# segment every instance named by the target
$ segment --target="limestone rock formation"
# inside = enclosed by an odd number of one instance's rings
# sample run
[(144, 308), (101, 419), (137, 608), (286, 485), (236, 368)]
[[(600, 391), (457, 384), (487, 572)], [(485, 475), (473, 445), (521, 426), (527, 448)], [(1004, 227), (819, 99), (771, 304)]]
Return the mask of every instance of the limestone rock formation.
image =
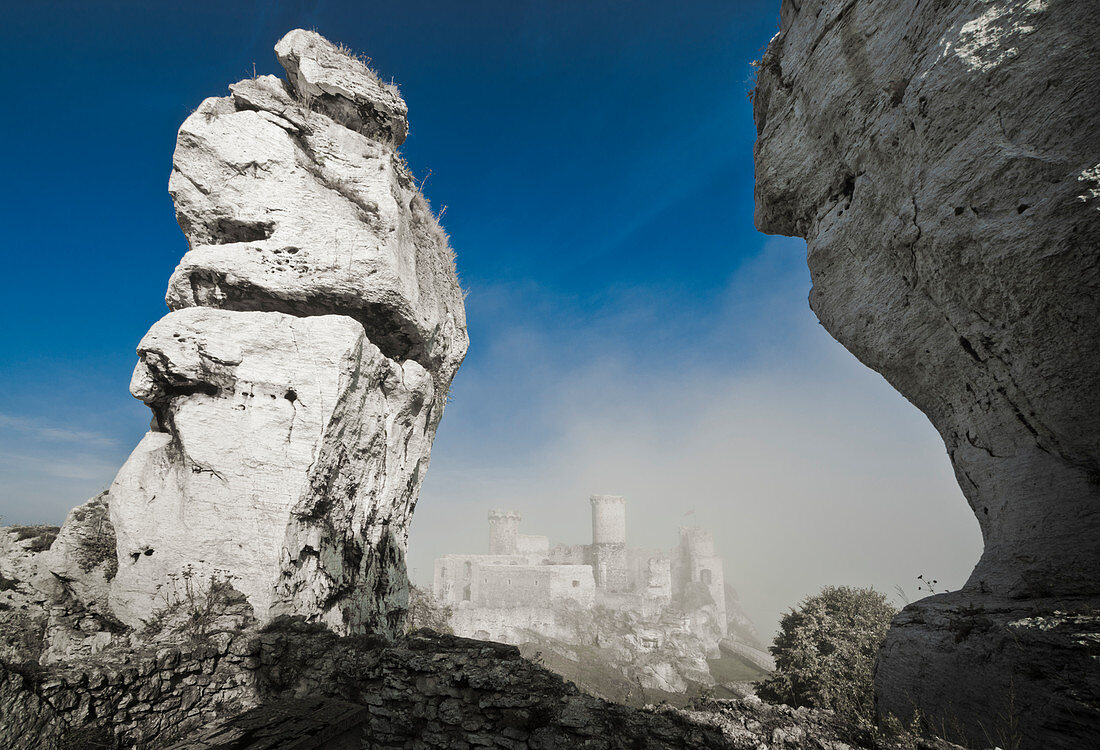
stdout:
[(48, 549), (58, 531), (58, 527), (28, 526), (0, 527), (0, 663), (18, 663), (37, 661), (41, 653), (43, 636), (48, 618), (51, 595), (51, 582), (47, 563)]
[(779, 33), (766, 49), (755, 92), (757, 227), (766, 232), (805, 236), (813, 285), (810, 303), (828, 332), (921, 409), (938, 429), (984, 537), (985, 551), (964, 589), (909, 605), (895, 622), (877, 667), (879, 709), (904, 716), (915, 708), (968, 739), (985, 742), (1008, 723), (1029, 743), (1052, 747), (1082, 747), (1100, 732), (1100, 667), (1096, 644), (1100, 629), (1100, 315), (1100, 98), (1092, 94), (1100, 77), (1100, 4), (1067, 0), (970, 0), (955, 3), (785, 0)]
[[(396, 149), (407, 133), (406, 108), (395, 86), (384, 84), (361, 61), (314, 33), (298, 30), (285, 36), (275, 48), (290, 80), (264, 75), (232, 85), (230, 96), (206, 99), (180, 128), (169, 187), (190, 248), (171, 278), (166, 300), (172, 312), (155, 324), (142, 341), (130, 391), (154, 412), (151, 428), (123, 467), (104, 498), (117, 568), (90, 579), (77, 543), (59, 546), (52, 570), (69, 585), (65, 600), (78, 604), (102, 599), (109, 587), (110, 612), (128, 627), (139, 628), (174, 608), (227, 590), (243, 596), (259, 624), (283, 614), (300, 615), (344, 633), (400, 631), (407, 599), (404, 553), (408, 526), (450, 385), (468, 344), (462, 295), (448, 242)], [(81, 524), (70, 515), (62, 539)]]
[(128, 643), (125, 626), (114, 616), (109, 603), (110, 585), (118, 570), (116, 537), (110, 520), (109, 492), (104, 492), (70, 511), (46, 558), (52, 580), (41, 588), (52, 593), (42, 661), (48, 663), (92, 655), (118, 643)]

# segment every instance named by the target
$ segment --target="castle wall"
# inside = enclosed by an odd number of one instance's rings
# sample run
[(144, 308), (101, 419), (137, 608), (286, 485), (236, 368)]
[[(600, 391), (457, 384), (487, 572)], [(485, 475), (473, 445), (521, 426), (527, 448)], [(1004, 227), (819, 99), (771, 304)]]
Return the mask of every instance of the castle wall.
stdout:
[(706, 586), (717, 606), (719, 617), (719, 624), (724, 634), (727, 628), (726, 617), (724, 575), (722, 559), (716, 556), (708, 557), (693, 557), (690, 562), (690, 566), (692, 580), (700, 582)]
[(464, 607), (454, 611), (449, 622), (455, 634), (459, 636), (519, 645), (530, 641), (532, 631), (541, 635), (569, 641), (572, 637), (569, 629), (559, 624), (555, 610), (544, 607), (514, 607), (506, 609), (500, 609), (473, 607)]
[(477, 595), (474, 600), (475, 606), (495, 608), (535, 607), (544, 606), (548, 601), (568, 599), (575, 601), (582, 606), (591, 606), (594, 601), (594, 584), (591, 566), (519, 565), (483, 565), (476, 568)]
[(650, 549), (628, 548), (626, 552), (628, 571), (628, 586), (630, 590), (651, 598), (670, 599), (672, 594), (671, 562), (667, 554)]
[(592, 509), (592, 556), (596, 585), (611, 591), (624, 591), (630, 588), (626, 548), (626, 534), (625, 501), (622, 496), (595, 495), (590, 498)]
[(444, 604), (453, 606), (463, 602), (474, 602), (478, 600), (480, 578), (478, 572), (481, 566), (515, 566), (528, 564), (528, 558), (520, 555), (471, 555), (451, 554), (437, 559), (435, 563), (433, 586), (433, 593), (436, 599)]
[(647, 561), (644, 592), (647, 597), (666, 600), (671, 599), (671, 563), (667, 557), (650, 557)]
[(625, 500), (622, 496), (602, 495), (595, 495), (590, 498), (592, 506), (592, 539), (594, 545), (605, 544), (626, 544), (626, 518)]
[(573, 545), (557, 544), (550, 551), (550, 559), (552, 564), (560, 564), (593, 565), (591, 549), (591, 545)]
[(692, 527), (687, 527), (679, 529), (680, 539), (680, 548), (690, 556), (714, 556), (714, 544), (712, 534), (707, 529)]
[(598, 604), (611, 610), (657, 616), (690, 585), (705, 586), (716, 607), (706, 607), (698, 626), (711, 628), (715, 618), (723, 633), (727, 632), (723, 561), (715, 555), (711, 532), (697, 528), (679, 529), (679, 544), (671, 556), (660, 551), (628, 548), (625, 542), (625, 502), (622, 497), (597, 495), (590, 498), (593, 511), (592, 545), (551, 545), (547, 536), (519, 534), (520, 514), (497, 509), (489, 512), (491, 548), (511, 550), (508, 554), (470, 555), (447, 555), (437, 560), (433, 590), (437, 599), (454, 608), (451, 626), (461, 635), (518, 643), (527, 642), (532, 631), (547, 635), (562, 626), (554, 619), (552, 603), (572, 602), (586, 610)]
[(693, 528), (680, 528), (680, 544), (671, 566), (673, 593), (680, 594), (687, 584), (693, 582), (705, 585), (716, 605), (718, 612), (718, 623), (723, 633), (727, 632), (724, 572), (722, 559), (714, 554), (714, 544), (712, 535), (707, 529)]
[(517, 547), (516, 552), (522, 555), (539, 558), (538, 563), (549, 559), (550, 555), (550, 546), (548, 536), (517, 534)]
[(629, 589), (627, 558), (625, 544), (594, 544), (592, 548), (593, 556), (593, 569), (597, 586), (612, 591), (625, 591)]

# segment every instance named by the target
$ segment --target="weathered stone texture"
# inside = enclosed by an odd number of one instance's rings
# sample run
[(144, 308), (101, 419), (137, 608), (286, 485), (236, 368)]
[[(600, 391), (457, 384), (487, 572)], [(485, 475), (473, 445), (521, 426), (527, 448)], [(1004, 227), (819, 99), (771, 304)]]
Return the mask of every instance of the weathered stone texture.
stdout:
[[(152, 407), (159, 430), (148, 433), (115, 480), (112, 497), (143, 497), (143, 502), (113, 503), (120, 567), (111, 589), (113, 607), (135, 627), (174, 594), (165, 586), (184, 564), (192, 566), (199, 580), (221, 571), (248, 598), (259, 620), (292, 611), (311, 613), (340, 630), (347, 612), (356, 623), (368, 624), (373, 614), (399, 608), (387, 586), (378, 588), (377, 576), (399, 577), (402, 556), (386, 550), (404, 548), (403, 526), (410, 510), (406, 490), (426, 464), (431, 436), (429, 404), (434, 398), (432, 379), (414, 360), (398, 363), (383, 357), (355, 320), (344, 316), (297, 317), (273, 312), (234, 312), (200, 307), (180, 309), (158, 322), (142, 340), (131, 391)], [(361, 486), (374, 490), (373, 506), (362, 502), (355, 492)]]
[[(235, 83), (229, 97), (206, 99), (180, 127), (169, 189), (190, 248), (170, 280), (166, 301), (171, 309), (197, 305), (236, 310), (275, 310), (297, 315), (343, 314), (362, 322), (370, 339), (390, 358), (414, 359), (438, 374), (441, 387), (448, 385), (466, 351), (465, 315), (448, 241), (392, 144), (369, 137), (309, 108), (272, 75)], [(346, 76), (368, 77), (345, 56)], [(310, 50), (320, 51), (332, 46), (313, 33), (318, 41)]]
[(630, 709), (582, 694), (559, 677), (521, 658), (514, 647), (424, 633), (393, 643), (373, 637), (336, 638), (330, 631), (293, 624), (287, 632), (221, 634), (196, 645), (113, 654), (48, 670), (34, 682), (0, 669), (0, 707), (14, 711), (0, 714), (0, 745), (16, 750), (41, 747), (23, 728), (34, 725), (58, 737), (77, 729), (99, 729), (118, 747), (159, 748), (259, 704), (295, 697), (333, 697), (368, 707), (367, 746), (374, 748), (468, 748), (477, 746), (507, 748), (626, 748), (730, 748), (721, 731), (675, 714)]
[[(152, 428), (127, 461), (101, 504), (110, 511), (106, 526), (117, 541), (116, 570), (84, 569), (83, 546), (65, 541), (53, 556), (54, 572), (64, 584), (67, 604), (51, 629), (51, 658), (97, 650), (112, 640), (105, 632), (93, 633), (83, 611), (106, 610), (108, 587), (111, 616), (138, 630), (192, 594), (195, 585), (230, 585), (244, 596), (261, 623), (286, 612), (303, 615), (343, 633), (400, 632), (407, 596), (404, 554), (408, 526), (452, 379), (467, 349), (465, 312), (448, 241), (395, 148), (407, 133), (406, 108), (395, 87), (381, 83), (361, 61), (314, 33), (298, 30), (280, 40), (277, 50), (291, 81), (263, 76), (233, 84), (230, 96), (205, 100), (180, 128), (169, 187), (190, 249), (172, 276), (166, 299), (171, 311), (142, 340), (130, 391), (154, 411)], [(70, 516), (63, 539), (73, 536), (82, 523)]]
[(42, 637), (48, 618), (53, 583), (48, 568), (48, 548), (58, 531), (57, 527), (0, 527), (0, 662), (22, 663), (28, 661), (37, 661), (42, 650)]
[[(983, 555), (963, 590), (913, 604), (901, 615), (886, 643), (877, 672), (881, 709), (906, 715), (915, 705), (937, 720), (957, 720), (962, 734), (982, 740), (1011, 698), (1024, 741), (1068, 748), (1096, 738), (1100, 728), (1096, 607), (1100, 600), (1100, 304), (1100, 98), (1091, 94), (1100, 78), (1100, 4), (1065, 0), (969, 0), (965, 3), (786, 0), (780, 29), (764, 55), (754, 96), (756, 123), (756, 223), (762, 231), (806, 237), (813, 288), (809, 303), (830, 333), (928, 415), (939, 431), (986, 542)], [(1077, 623), (1068, 629), (1021, 626), (1017, 622), (1066, 621)], [(944, 612), (960, 624), (957, 637), (943, 638)], [(1017, 636), (1028, 652), (1000, 648)], [(1044, 665), (1036, 674), (1025, 661)]]
[(114, 644), (128, 642), (124, 625), (114, 616), (109, 603), (110, 585), (118, 570), (116, 536), (111, 522), (109, 492), (103, 492), (69, 512), (57, 538), (45, 557), (52, 580), (40, 582), (44, 591), (50, 592), (49, 615), (42, 661), (48, 663), (93, 654)]
[[(852, 727), (830, 712), (764, 704), (755, 697), (731, 701), (703, 701), (689, 711), (666, 706), (633, 709), (585, 695), (553, 673), (521, 657), (514, 647), (420, 631), (394, 643), (373, 637), (338, 638), (329, 632), (297, 622), (279, 621), (276, 631), (218, 635), (202, 643), (99, 655), (61, 669), (54, 667), (31, 679), (0, 669), (0, 746), (17, 750), (57, 747), (78, 732), (117, 748), (209, 747), (234, 737), (232, 718), (258, 705), (286, 705), (286, 701), (334, 699), (365, 707), (366, 716), (355, 714), (355, 724), (363, 723), (362, 747), (377, 750), (412, 748), (445, 750), (484, 747), (512, 750), (653, 749), (805, 750), (871, 748), (882, 750), (958, 750), (954, 745), (904, 735), (889, 740)], [(263, 742), (294, 740), (296, 733), (268, 735)]]

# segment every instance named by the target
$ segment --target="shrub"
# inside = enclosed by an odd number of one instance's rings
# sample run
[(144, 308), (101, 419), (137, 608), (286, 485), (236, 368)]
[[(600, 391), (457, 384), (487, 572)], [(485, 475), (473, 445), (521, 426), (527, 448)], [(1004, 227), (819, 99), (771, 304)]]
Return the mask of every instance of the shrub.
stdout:
[(809, 597), (782, 617), (779, 633), (770, 649), (776, 660), (776, 671), (757, 686), (759, 696), (766, 700), (792, 705), (829, 709), (860, 724), (874, 723), (873, 670), (876, 657), (896, 610), (882, 594), (870, 588), (826, 587), (819, 594)]
[(454, 634), (449, 623), (453, 611), (451, 607), (443, 604), (436, 599), (431, 592), (417, 586), (410, 584), (406, 629), (411, 632), (418, 629), (425, 628), (446, 634)]
[(94, 528), (89, 525), (88, 532), (80, 538), (74, 552), (77, 563), (83, 572), (87, 573), (93, 570), (101, 564), (106, 563), (104, 573), (106, 580), (112, 580), (117, 573), (118, 567), (116, 548), (116, 535), (104, 508), (94, 520)]
[(60, 530), (58, 526), (38, 525), (36, 526), (11, 526), (10, 531), (16, 535), (16, 540), (21, 542), (30, 539), (31, 543), (25, 548), (30, 552), (37, 553), (48, 550), (57, 536)]
[(32, 665), (25, 668), (33, 670), (37, 666), (37, 662), (43, 651), (47, 620), (44, 615), (35, 615), (24, 610), (11, 608), (5, 611), (0, 618), (0, 661), (15, 671), (19, 671), (18, 665)]
[(203, 643), (214, 633), (242, 629), (245, 621), (251, 619), (251, 608), (243, 594), (233, 587), (236, 577), (223, 570), (214, 569), (205, 579), (194, 566), (188, 565), (178, 574), (169, 574), (168, 586), (162, 586), (160, 592), (165, 603), (164, 607), (153, 612), (140, 633), (143, 638), (152, 639), (163, 633), (188, 637), (192, 643)]

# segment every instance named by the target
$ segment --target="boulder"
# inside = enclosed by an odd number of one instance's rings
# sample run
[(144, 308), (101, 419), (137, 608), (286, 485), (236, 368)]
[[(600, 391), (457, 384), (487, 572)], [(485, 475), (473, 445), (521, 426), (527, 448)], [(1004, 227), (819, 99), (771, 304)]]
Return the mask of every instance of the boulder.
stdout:
[(404, 142), (408, 132), (407, 107), (395, 85), (382, 83), (376, 73), (367, 66), (365, 60), (350, 53), (346, 48), (333, 44), (315, 32), (298, 29), (290, 32), (274, 47), (280, 63), (287, 72), (289, 85), (296, 95), (341, 124), (364, 133), (374, 139), (391, 143), (396, 146)]
[(809, 302), (828, 332), (926, 414), (938, 430), (984, 537), (984, 553), (962, 590), (911, 604), (897, 618), (879, 660), (876, 682), (880, 710), (906, 717), (916, 710), (965, 741), (988, 742), (999, 730), (1044, 747), (1079, 747), (1096, 740), (1100, 719), (1097, 648), (1100, 594), (1100, 287), (1100, 129), (1100, 98), (1089, 94), (1100, 77), (1100, 5), (1066, 0), (971, 0), (955, 3), (788, 0), (782, 4), (780, 30), (765, 51), (753, 97), (756, 122), (756, 224), (764, 232), (805, 236), (813, 287)]

